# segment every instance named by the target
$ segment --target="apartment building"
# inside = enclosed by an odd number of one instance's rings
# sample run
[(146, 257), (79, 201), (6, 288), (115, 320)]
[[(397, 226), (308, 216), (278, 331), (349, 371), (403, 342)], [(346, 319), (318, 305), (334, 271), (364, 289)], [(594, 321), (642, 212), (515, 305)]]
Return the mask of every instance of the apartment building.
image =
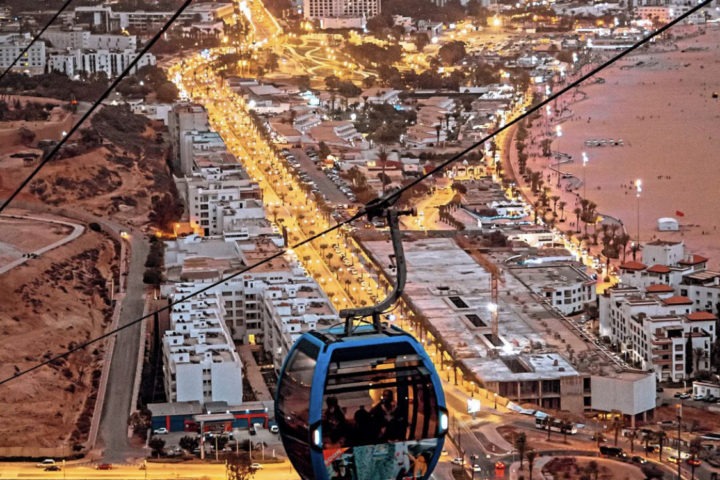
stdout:
[[(162, 342), (166, 396), (170, 402), (180, 402), (197, 401), (204, 403), (214, 401), (224, 401), (235, 406), (242, 403), (243, 384), (242, 379), (242, 363), (237, 353), (224, 320), (225, 312), (220, 295), (211, 293), (201, 293), (186, 301), (181, 301), (173, 306), (170, 312), (170, 329), (164, 333)], [(170, 297), (177, 301), (187, 294), (180, 288)]]
[(266, 352), (271, 354), (275, 372), (279, 374), (282, 365), (291, 347), (304, 333), (317, 328), (326, 328), (340, 321), (337, 313), (322, 290), (312, 281), (304, 284), (289, 284), (268, 287), (262, 291), (262, 321), (264, 329), (263, 345)]
[(312, 20), (319, 20), (322, 28), (364, 28), (367, 19), (377, 16), (381, 11), (381, 4), (380, 0), (303, 0), (303, 14), (305, 19)]
[[(132, 29), (143, 31), (157, 28), (165, 23), (175, 12), (171, 11), (114, 11), (110, 5), (88, 6), (77, 6), (74, 11), (76, 23), (83, 23), (108, 32), (117, 30)], [(204, 3), (192, 4), (182, 12), (176, 21), (176, 25), (195, 22), (200, 23), (215, 22), (231, 16), (234, 12), (232, 3), (214, 3)]]
[(95, 49), (118, 50), (137, 50), (137, 37), (134, 35), (112, 34), (95, 34), (89, 31), (75, 28), (71, 30), (49, 29), (43, 34), (43, 38), (51, 43), (53, 49)]
[(600, 334), (606, 336), (626, 352), (630, 360), (636, 362), (644, 368), (653, 370), (660, 381), (670, 380), (677, 381), (699, 371), (708, 370), (712, 346), (717, 335), (716, 324), (720, 307), (720, 273), (707, 270), (708, 258), (686, 252), (684, 242), (658, 240), (644, 244), (640, 261), (627, 261), (620, 266), (621, 284), (610, 289), (600, 298), (599, 307)]
[(517, 278), (531, 291), (535, 293), (552, 308), (564, 315), (570, 315), (582, 312), (587, 304), (596, 304), (596, 280), (589, 275), (579, 264), (566, 262), (551, 262), (544, 264), (541, 257), (535, 265), (528, 260), (527, 265), (510, 267), (507, 271)]
[(186, 132), (195, 131), (207, 131), (209, 128), (209, 121), (207, 112), (204, 107), (198, 104), (188, 103), (179, 103), (174, 106), (168, 117), (168, 126), (172, 150), (174, 155), (173, 160), (173, 164), (175, 171), (185, 174), (190, 174), (192, 171), (192, 164), (189, 156), (185, 156), (185, 163), (181, 163), (180, 148), (181, 142)]
[(224, 168), (216, 167), (201, 168), (181, 178), (176, 178), (176, 184), (181, 195), (185, 201), (187, 211), (191, 224), (199, 226), (205, 236), (227, 234), (237, 231), (242, 228), (249, 228), (249, 225), (243, 226), (243, 222), (255, 220), (264, 220), (265, 230), (255, 232), (259, 235), (272, 233), (270, 225), (265, 218), (265, 213), (262, 204), (262, 193), (258, 184), (251, 180), (245, 171), (238, 166)]
[[(3, 71), (11, 66), (16, 58), (20, 56), (23, 51), (31, 41), (32, 37), (28, 34), (14, 34), (8, 34), (0, 35), (0, 67)], [(26, 72), (30, 74), (40, 74), (44, 72), (46, 68), (46, 45), (44, 41), (36, 41), (22, 56), (15, 64), (12, 71), (22, 72)]]
[[(69, 49), (65, 52), (50, 54), (48, 60), (48, 68), (72, 77), (83, 72), (89, 75), (104, 72), (109, 78), (113, 78), (121, 74), (137, 56), (135, 49), (116, 50), (100, 49), (95, 50), (75, 49)], [(156, 65), (156, 57), (150, 53), (145, 53), (130, 71), (131, 75), (146, 65)]]

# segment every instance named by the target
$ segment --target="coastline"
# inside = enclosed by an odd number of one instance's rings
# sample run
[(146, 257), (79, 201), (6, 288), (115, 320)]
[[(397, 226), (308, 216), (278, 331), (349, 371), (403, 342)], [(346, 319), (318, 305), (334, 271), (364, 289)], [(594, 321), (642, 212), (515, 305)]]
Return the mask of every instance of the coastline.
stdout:
[[(598, 75), (603, 81), (586, 81), (579, 89), (560, 98), (549, 122), (545, 116), (528, 127), (528, 168), (543, 172), (542, 179), (566, 204), (565, 217), (574, 217), (572, 212), (582, 196), (596, 202), (599, 215), (619, 219), (634, 242), (639, 233), (641, 244), (656, 239), (685, 242), (688, 252), (709, 257), (708, 268), (720, 269), (720, 242), (716, 238), (720, 224), (720, 193), (716, 184), (720, 174), (720, 162), (713, 161), (714, 153), (720, 150), (720, 135), (714, 128), (720, 119), (720, 99), (713, 97), (720, 87), (720, 27), (708, 28), (705, 34), (674, 40), (675, 48), (658, 51), (654, 49), (632, 54)], [(556, 160), (540, 156), (539, 144), (552, 131), (552, 151), (570, 155), (572, 160), (559, 165), (561, 176), (559, 189)], [(513, 144), (503, 160), (510, 162), (518, 184), (526, 195), (529, 190), (518, 173), (517, 154)], [(657, 219), (671, 216), (679, 221), (680, 231), (657, 231)], [(642, 179), (642, 191), (638, 200), (634, 183), (636, 179)], [(615, 140), (603, 146), (594, 146), (594, 140)], [(557, 224), (558, 229), (571, 230), (569, 218), (565, 224)], [(556, 125), (562, 125), (562, 137), (554, 137)], [(586, 152), (589, 162), (583, 167), (582, 152)]]

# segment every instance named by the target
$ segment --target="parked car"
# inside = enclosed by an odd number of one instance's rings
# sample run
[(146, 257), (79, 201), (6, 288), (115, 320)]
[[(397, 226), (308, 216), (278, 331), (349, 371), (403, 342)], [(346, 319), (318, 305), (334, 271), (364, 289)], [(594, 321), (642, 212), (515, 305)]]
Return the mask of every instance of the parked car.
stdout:
[(702, 463), (700, 459), (694, 458), (691, 457), (686, 460), (686, 463), (689, 465), (697, 467), (701, 465), (701, 463)]
[(607, 457), (611, 457), (618, 458), (622, 459), (627, 458), (627, 454), (621, 449), (623, 448), (604, 445), (601, 445), (599, 450), (602, 456)]
[(279, 433), (279, 427), (276, 425), (272, 425), (270, 428), (270, 432), (275, 434)]
[(37, 464), (36, 463), (36, 467), (40, 468), (44, 468), (49, 466), (56, 465), (56, 463), (54, 459), (45, 459)]
[(153, 430), (153, 434), (158, 435), (164, 435), (169, 433), (168, 429), (164, 427), (162, 427)]
[(694, 401), (702, 401), (705, 397), (706, 396), (701, 394), (697, 394), (692, 397)]
[(51, 465), (44, 468), (44, 471), (61, 471), (61, 468), (57, 465)]
[(112, 468), (112, 464), (106, 463), (102, 463), (104, 464), (98, 464), (96, 468), (98, 470), (111, 470)]
[(251, 463), (250, 469), (254, 471), (263, 469), (263, 465), (259, 463), (253, 463), (252, 465)]
[(647, 460), (645, 458), (639, 456), (635, 456), (631, 457), (631, 463), (642, 464), (640, 465), (648, 463), (647, 462)]

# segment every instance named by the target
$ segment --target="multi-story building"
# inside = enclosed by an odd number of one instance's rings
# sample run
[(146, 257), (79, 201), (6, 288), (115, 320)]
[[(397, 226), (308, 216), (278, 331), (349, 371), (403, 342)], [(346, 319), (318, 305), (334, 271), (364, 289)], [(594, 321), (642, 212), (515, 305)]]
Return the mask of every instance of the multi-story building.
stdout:
[(596, 280), (589, 275), (578, 264), (565, 262), (557, 262), (545, 264), (541, 262), (535, 265), (515, 266), (507, 269), (530, 290), (538, 295), (552, 308), (565, 315), (571, 315), (583, 311), (586, 305), (590, 304), (594, 305), (596, 300)]
[(264, 289), (262, 295), (262, 322), (264, 329), (264, 350), (271, 355), (276, 374), (280, 372), (283, 362), (292, 346), (300, 337), (304, 333), (317, 328), (326, 328), (339, 321), (338, 315), (324, 294), (314, 282), (307, 282), (303, 284), (292, 283), (281, 286), (274, 286)]
[(608, 290), (600, 299), (599, 307), (600, 334), (607, 337), (641, 367), (654, 370), (658, 380), (682, 380), (690, 374), (709, 369), (711, 350), (717, 334), (716, 327), (717, 317), (713, 312), (717, 310), (720, 297), (720, 273), (706, 270), (707, 258), (685, 253), (684, 243), (656, 240), (643, 245), (642, 262), (636, 261), (625, 262), (620, 267), (622, 284)]
[[(96, 50), (70, 49), (63, 53), (54, 53), (49, 56), (48, 63), (48, 68), (72, 77), (82, 72), (93, 74), (103, 72), (110, 78), (114, 78), (123, 72), (137, 56), (137, 52), (133, 49), (119, 50), (112, 50), (102, 49)], [(156, 59), (154, 55), (146, 52), (138, 61), (129, 73), (133, 73), (146, 65), (155, 65)]]
[[(176, 184), (181, 195), (185, 201), (190, 222), (194, 225), (198, 225), (206, 236), (226, 234), (238, 231), (243, 221), (254, 220), (264, 220), (265, 216), (261, 201), (262, 193), (258, 184), (251, 180), (244, 170), (236, 166), (225, 168), (200, 168), (190, 175), (180, 178), (176, 178)], [(258, 233), (269, 233), (270, 225), (266, 220), (267, 231)]]
[(198, 104), (186, 103), (181, 103), (174, 106), (168, 118), (168, 126), (172, 150), (174, 155), (173, 160), (174, 169), (184, 174), (190, 174), (192, 171), (192, 162), (186, 157), (186, 164), (181, 164), (180, 151), (180, 145), (185, 133), (191, 131), (208, 131), (209, 125), (208, 114), (204, 107)]
[[(177, 302), (170, 311), (170, 329), (165, 332), (163, 338), (163, 347), (165, 387), (169, 402), (198, 401), (204, 403), (214, 401), (224, 401), (233, 405), (241, 404), (243, 396), (242, 365), (223, 318), (225, 313), (220, 294), (201, 293), (188, 300)], [(175, 292), (174, 299), (180, 299), (187, 294), (182, 289)]]
[[(99, 5), (97, 6), (77, 6), (74, 11), (76, 23), (83, 23), (93, 27), (102, 29), (107, 32), (125, 29), (131, 29), (142, 30), (155, 29), (166, 22), (176, 12), (168, 11), (134, 11), (120, 12), (114, 11), (110, 5)], [(195, 22), (201, 23), (221, 20), (233, 14), (233, 3), (212, 3), (204, 3), (192, 4), (182, 12), (176, 21), (176, 25)]]
[(380, 0), (303, 0), (303, 10), (304, 18), (311, 20), (319, 20), (322, 28), (364, 28), (367, 19), (379, 15), (381, 11), (381, 5)]
[(43, 38), (50, 42), (53, 49), (85, 49), (128, 50), (137, 51), (137, 37), (134, 35), (112, 34), (94, 34), (88, 30), (76, 29), (69, 30), (49, 29), (43, 34)]
[[(5, 70), (18, 58), (31, 41), (31, 36), (28, 34), (8, 34), (4, 35), (0, 35), (0, 69)], [(30, 74), (39, 74), (44, 72), (46, 67), (46, 45), (44, 41), (36, 41), (22, 56), (14, 65), (13, 70), (20, 72), (26, 72)]]

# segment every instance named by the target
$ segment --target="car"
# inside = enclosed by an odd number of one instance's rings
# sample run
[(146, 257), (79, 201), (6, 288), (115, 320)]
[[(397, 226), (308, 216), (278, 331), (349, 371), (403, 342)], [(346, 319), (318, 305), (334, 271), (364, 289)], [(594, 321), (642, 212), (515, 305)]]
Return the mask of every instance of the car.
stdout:
[(168, 429), (164, 427), (162, 427), (153, 430), (153, 434), (158, 435), (164, 435), (169, 433)]
[(686, 462), (688, 465), (695, 466), (695, 467), (700, 466), (702, 462), (701, 461), (700, 459), (694, 458), (691, 457), (686, 460)]
[(250, 469), (254, 471), (263, 469), (263, 465), (259, 463), (254, 463), (250, 465)]
[(452, 464), (459, 465), (463, 465), (464, 463), (464, 459), (460, 457), (455, 457), (451, 462)]
[(279, 427), (276, 425), (272, 425), (270, 428), (270, 432), (275, 434), (279, 433)]
[(51, 465), (44, 468), (44, 471), (61, 471), (61, 469), (59, 466), (55, 465)]
[(479, 465), (475, 464), (473, 465), (472, 466), (472, 471), (478, 473), (482, 471), (481, 467)]
[(441, 453), (442, 456), (447, 456), (449, 454), (448, 450), (442, 450)]
[(692, 398), (693, 400), (698, 401), (702, 401), (705, 397), (705, 395), (699, 394), (692, 396)]
[(667, 461), (671, 463), (677, 464), (680, 463), (680, 458), (674, 455), (671, 455), (667, 457)]
[(691, 395), (688, 393), (683, 393), (677, 398), (682, 399), (687, 399), (691, 398)]
[(111, 470), (112, 468), (112, 464), (106, 463), (101, 463), (103, 464), (98, 464), (96, 468), (98, 470)]
[(639, 456), (632, 456), (630, 460), (631, 460), (632, 463), (641, 464), (646, 464), (647, 462), (648, 461), (644, 458)]
[(36, 463), (36, 467), (40, 468), (44, 468), (50, 466), (55, 465), (56, 463), (54, 459), (45, 459), (37, 464)]
[(505, 465), (503, 462), (499, 461), (498, 460), (495, 464), (495, 469), (498, 470), (504, 470), (506, 466)]

